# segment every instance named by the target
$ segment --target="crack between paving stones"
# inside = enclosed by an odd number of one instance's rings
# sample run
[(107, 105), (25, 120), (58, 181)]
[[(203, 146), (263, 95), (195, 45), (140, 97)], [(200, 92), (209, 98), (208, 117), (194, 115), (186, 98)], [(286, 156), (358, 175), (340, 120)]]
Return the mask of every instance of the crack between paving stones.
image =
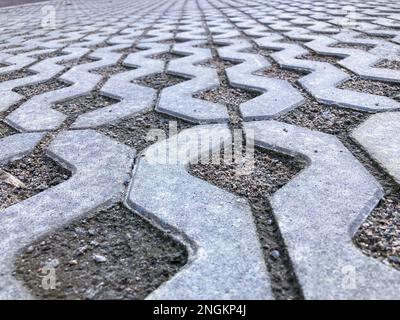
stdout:
[[(267, 192), (262, 192), (257, 196), (253, 198), (243, 190), (249, 190), (244, 186), (236, 190), (235, 185), (229, 185), (232, 180), (232, 176), (226, 177), (225, 181), (221, 182), (217, 176), (213, 176), (213, 172), (217, 171), (219, 166), (209, 165), (192, 165), (190, 168), (190, 173), (197, 177), (205, 180), (222, 188), (248, 199), (251, 207), (263, 254), (265, 263), (270, 276), (271, 285), (275, 298), (280, 299), (304, 299), (299, 283), (296, 276), (276, 220), (274, 216), (268, 199)], [(286, 166), (289, 171), (292, 175), (280, 185), (275, 185), (275, 189), (289, 182), (294, 175), (304, 168), (305, 164), (300, 160), (256, 148), (255, 152), (256, 156), (255, 160), (261, 162), (263, 157), (269, 158), (270, 164), (265, 166), (265, 169), (255, 173), (265, 177), (265, 179), (273, 179), (274, 171), (269, 176), (265, 171), (270, 169), (271, 165)], [(236, 129), (242, 129), (242, 119), (239, 113), (238, 106), (234, 107), (228, 105), (230, 120), (229, 126), (231, 130)], [(212, 46), (213, 40), (202, 12), (203, 23), (208, 35), (208, 43)], [(222, 165), (219, 169), (221, 170), (220, 175), (229, 174), (231, 167)], [(225, 71), (220, 69), (218, 72), (221, 82), (227, 82)], [(212, 54), (214, 59), (218, 59), (216, 48), (211, 48)], [(242, 135), (243, 141), (247, 141), (243, 130)], [(256, 189), (260, 188), (259, 186), (255, 187), (252, 181), (252, 187)], [(281, 172), (280, 175), (286, 175)]]

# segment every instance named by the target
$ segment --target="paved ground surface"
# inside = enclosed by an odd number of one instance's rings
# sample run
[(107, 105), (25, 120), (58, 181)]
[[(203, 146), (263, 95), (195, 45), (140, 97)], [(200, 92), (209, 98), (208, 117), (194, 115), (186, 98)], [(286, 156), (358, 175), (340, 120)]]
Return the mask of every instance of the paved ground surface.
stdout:
[(44, 0), (1, 0), (0, 3), (0, 7), (5, 7), (18, 5), (23, 4), (28, 4), (32, 3), (46, 1)]
[[(0, 239), (0, 298), (129, 299), (376, 299), (399, 299), (400, 291), (400, 5), (395, 1), (340, 1), (274, 0), (269, 1), (189, 0), (139, 1), (125, 0), (63, 0), (17, 6), (27, 1), (2, 1), (0, 5), (18, 5), (0, 9)], [(244, 138), (257, 147), (239, 162), (242, 149), (230, 163), (227, 150), (244, 146)], [(195, 160), (207, 154), (223, 154), (223, 163)]]

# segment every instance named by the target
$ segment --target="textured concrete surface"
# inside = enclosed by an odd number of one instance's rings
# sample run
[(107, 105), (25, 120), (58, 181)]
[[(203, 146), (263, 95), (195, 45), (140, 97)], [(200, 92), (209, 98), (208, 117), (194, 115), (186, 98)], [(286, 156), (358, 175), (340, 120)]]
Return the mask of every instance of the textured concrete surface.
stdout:
[[(254, 226), (252, 210), (246, 201), (190, 175), (186, 169), (198, 150), (204, 155), (223, 146), (241, 145), (231, 137), (255, 137), (257, 147), (306, 159), (309, 165), (270, 198), (280, 239), (275, 255), (265, 259), (279, 259), (279, 251), (285, 251), (291, 260), (288, 269), (294, 270), (299, 290), (305, 299), (395, 299), (400, 297), (399, 270), (365, 254), (353, 244), (354, 236), (366, 219), (379, 209), (380, 219), (395, 219), (393, 224), (384, 223), (371, 226), (391, 234), (400, 234), (398, 206), (393, 201), (400, 184), (400, 116), (400, 4), (393, 1), (364, 2), (360, 0), (329, 2), (306, 0), (176, 0), (96, 0), (55, 0), (21, 5), (24, 0), (4, 1), (17, 5), (0, 9), (0, 170), (8, 163), (30, 154), (39, 143), (51, 158), (72, 172), (69, 180), (0, 211), (0, 298), (33, 298), (32, 293), (12, 276), (16, 255), (33, 242), (78, 218), (125, 200), (125, 209), (142, 216), (149, 222), (185, 245), (189, 254), (189, 261), (176, 275), (149, 295), (149, 299), (167, 298), (176, 299), (274, 299), (269, 280), (277, 276), (265, 266), (260, 237)], [(180, 128), (191, 128), (178, 133), (170, 129), (168, 140), (158, 141), (141, 137), (137, 143), (131, 140), (152, 129), (163, 135), (169, 119), (179, 120)], [(119, 128), (130, 138), (128, 145), (150, 146), (141, 153), (117, 141), (119, 135), (103, 128)], [(391, 188), (382, 188), (377, 172), (395, 178)], [(67, 112), (68, 105), (81, 98), (88, 102), (84, 109)], [(304, 116), (295, 126), (284, 122), (301, 109)], [(302, 128), (307, 125), (314, 128), (332, 127), (331, 135)], [(165, 163), (163, 153), (167, 148), (177, 162)], [(334, 114), (341, 114), (340, 129), (335, 131)], [(233, 105), (235, 90), (242, 93), (240, 103)], [(212, 90), (219, 93), (222, 99), (210, 99)], [(97, 105), (96, 97), (108, 100), (107, 104)], [(200, 136), (218, 138), (206, 143)], [(314, 110), (326, 110), (314, 117)], [(160, 115), (146, 118), (146, 112)], [(8, 124), (15, 132), (4, 129)], [(400, 260), (397, 252), (392, 258)]]
[(372, 157), (378, 161), (385, 170), (400, 184), (400, 113), (385, 113), (372, 116), (353, 132), (353, 136), (368, 152)]

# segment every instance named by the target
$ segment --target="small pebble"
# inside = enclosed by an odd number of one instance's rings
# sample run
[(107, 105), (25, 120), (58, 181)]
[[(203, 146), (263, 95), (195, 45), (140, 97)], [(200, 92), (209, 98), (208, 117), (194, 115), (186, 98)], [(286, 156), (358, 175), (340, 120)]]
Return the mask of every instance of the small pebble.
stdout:
[(93, 257), (94, 261), (98, 263), (102, 263), (107, 261), (107, 258), (101, 255), (98, 255), (97, 254), (93, 255)]
[(274, 250), (270, 252), (272, 253), (270, 254), (272, 258), (277, 259), (280, 257), (280, 254), (278, 250)]

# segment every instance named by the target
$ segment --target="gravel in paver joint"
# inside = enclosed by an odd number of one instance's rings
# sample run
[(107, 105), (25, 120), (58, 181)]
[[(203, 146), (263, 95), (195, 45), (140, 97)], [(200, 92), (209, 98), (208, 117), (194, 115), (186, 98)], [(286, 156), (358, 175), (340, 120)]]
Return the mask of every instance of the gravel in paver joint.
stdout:
[(358, 44), (339, 43), (338, 43), (330, 46), (328, 47), (337, 48), (353, 49), (364, 50), (362, 51), (367, 51), (374, 47), (374, 45)]
[[(16, 275), (37, 297), (47, 299), (142, 299), (175, 274), (187, 262), (187, 253), (184, 246), (153, 226), (136, 214), (119, 204), (107, 209), (103, 209), (54, 232), (27, 247), (16, 262)], [(55, 290), (44, 290), (41, 285), (42, 277), (41, 271), (44, 266), (55, 266), (58, 285)]]
[(97, 131), (106, 135), (139, 151), (143, 150), (156, 142), (148, 137), (149, 131), (158, 129), (163, 130), (167, 139), (169, 135), (170, 124), (176, 124), (178, 133), (182, 130), (192, 127), (193, 125), (182, 120), (151, 110), (152, 111), (145, 112), (124, 120), (115, 124), (111, 124), (97, 128)]
[(126, 66), (120, 63), (115, 65), (102, 68), (98, 69), (91, 70), (90, 72), (96, 73), (108, 78), (116, 74), (117, 74), (129, 71), (136, 69), (137, 68)]
[(357, 76), (352, 76), (351, 78), (338, 86), (336, 88), (351, 90), (364, 93), (368, 93), (383, 96), (394, 98), (400, 94), (400, 84), (389, 83), (378, 81), (374, 81), (362, 79)]
[(100, 94), (99, 91), (92, 91), (90, 94), (77, 98), (62, 102), (52, 105), (52, 108), (65, 114), (76, 117), (87, 112), (95, 110), (99, 108), (105, 107), (109, 106), (118, 102), (118, 100), (110, 98), (106, 96)]
[(62, 167), (53, 160), (46, 156), (42, 143), (29, 155), (1, 167), (1, 169), (10, 174), (22, 182), (26, 187), (19, 187), (8, 183), (1, 179), (0, 180), (0, 210), (4, 209), (12, 205), (22, 201), (56, 185), (67, 180), (71, 175), (69, 171)]
[(386, 68), (396, 70), (400, 70), (400, 61), (390, 60), (385, 59), (374, 65), (374, 67), (382, 68)]
[(178, 84), (187, 80), (185, 78), (178, 76), (165, 73), (159, 73), (155, 74), (136, 79), (134, 83), (145, 86), (150, 87), (156, 90), (161, 90), (168, 87)]
[(167, 62), (184, 57), (184, 55), (179, 55), (174, 53), (169, 52), (165, 53), (164, 53), (156, 55), (151, 56), (148, 58), (161, 60)]
[(16, 133), (16, 130), (15, 130), (2, 121), (0, 121), (0, 139)]
[(34, 72), (32, 72), (26, 69), (23, 69), (19, 70), (2, 74), (0, 74), (0, 83), (13, 80), (22, 78), (30, 76), (34, 74)]
[(24, 96), (28, 99), (32, 98), (34, 96), (46, 93), (47, 92), (53, 91), (64, 88), (68, 87), (70, 85), (57, 79), (58, 78), (54, 78), (52, 79), (42, 83), (29, 85), (20, 87), (13, 89), (15, 92), (20, 94)]

